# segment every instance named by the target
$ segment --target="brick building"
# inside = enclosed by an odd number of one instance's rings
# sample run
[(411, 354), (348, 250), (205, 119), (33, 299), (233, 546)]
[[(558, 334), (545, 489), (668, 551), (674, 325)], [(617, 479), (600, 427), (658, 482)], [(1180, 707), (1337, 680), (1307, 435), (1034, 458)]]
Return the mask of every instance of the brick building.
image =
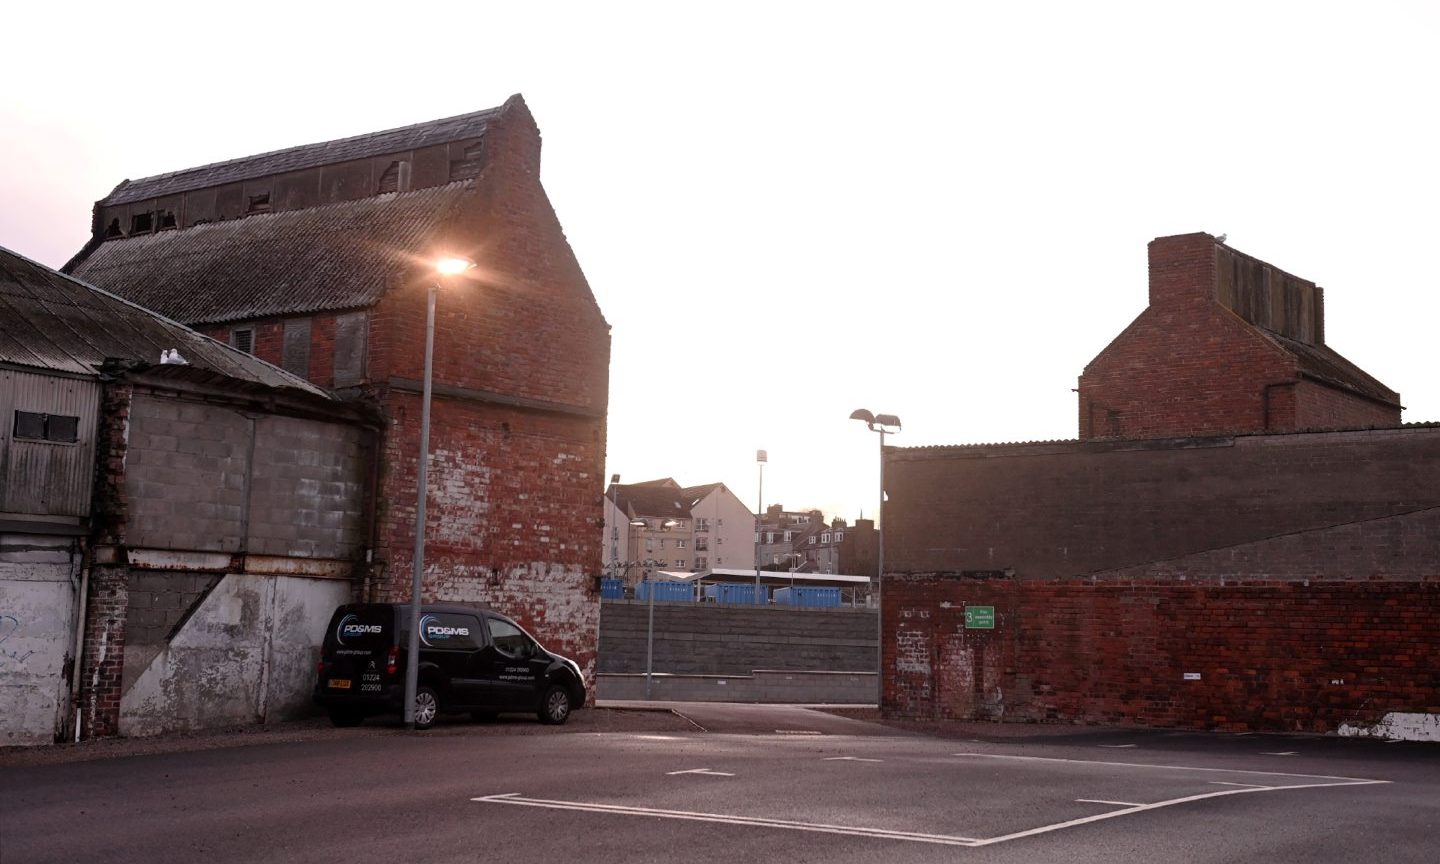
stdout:
[[(1440, 641), (1440, 424), (1400, 424), (1399, 396), (1325, 345), (1321, 289), (1200, 234), (1158, 239), (1150, 245), (1150, 307), (1085, 368), (1079, 392), (1080, 441), (887, 449), (886, 575), (884, 619), (885, 710), (902, 715), (1245, 729), (1326, 731), (1376, 724), (1391, 713), (1440, 714), (1440, 678), (1433, 663)], [(970, 606), (994, 607), (994, 629), (964, 612)]]
[(95, 205), (92, 238), (66, 267), (70, 273), (280, 366), (339, 395), (373, 404), (383, 418), (371, 568), (355, 590), (373, 600), (408, 600), (413, 543), (427, 288), (436, 280), (431, 263), (443, 255), (466, 256), (478, 267), (441, 287), (437, 310), (426, 538), (425, 599), (490, 604), (518, 618), (547, 644), (593, 671), (598, 617), (605, 423), (608, 397), (609, 330), (540, 183), (541, 135), (524, 101), (516, 95), (500, 107), (418, 125), (282, 150), (122, 183)]

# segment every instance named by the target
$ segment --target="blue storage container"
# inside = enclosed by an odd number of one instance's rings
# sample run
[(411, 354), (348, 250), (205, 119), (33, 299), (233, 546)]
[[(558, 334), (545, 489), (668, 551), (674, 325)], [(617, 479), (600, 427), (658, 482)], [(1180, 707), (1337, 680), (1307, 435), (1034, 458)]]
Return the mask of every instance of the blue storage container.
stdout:
[(606, 578), (601, 580), (601, 593), (602, 599), (617, 600), (624, 599), (625, 593), (624, 580), (611, 578)]
[(646, 579), (637, 585), (635, 596), (637, 600), (650, 601), (650, 591), (654, 590), (654, 601), (659, 602), (692, 602), (695, 598), (695, 592), (693, 586), (688, 583), (661, 581), (652, 582)]

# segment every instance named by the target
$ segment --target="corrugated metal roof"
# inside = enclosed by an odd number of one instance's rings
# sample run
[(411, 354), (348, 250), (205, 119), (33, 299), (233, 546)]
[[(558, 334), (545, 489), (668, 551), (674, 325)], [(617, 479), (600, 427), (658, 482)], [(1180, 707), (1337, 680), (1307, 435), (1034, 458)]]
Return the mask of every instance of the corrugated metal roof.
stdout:
[(448, 185), (298, 210), (257, 215), (102, 243), (74, 267), (73, 274), (173, 319), (193, 325), (366, 307), (381, 299), (390, 279), (428, 250), (423, 246), (474, 186), (469, 180)]
[(163, 351), (174, 348), (191, 367), (264, 386), (299, 390), (330, 399), (328, 392), (277, 367), (214, 340), (140, 306), (0, 247), (0, 361), (36, 368), (97, 376), (99, 365), (107, 359), (131, 360), (158, 365)]
[(298, 146), (124, 182), (99, 203), (103, 206), (121, 204), (308, 168), (412, 150), (438, 144), (482, 136), (489, 122), (502, 108), (496, 107), (462, 115), (330, 141)]
[(1349, 390), (1379, 401), (1396, 406), (1400, 406), (1400, 398), (1398, 394), (1326, 345), (1315, 345), (1290, 338), (1264, 328), (1258, 328), (1296, 357), (1300, 370), (1310, 377), (1340, 388)]

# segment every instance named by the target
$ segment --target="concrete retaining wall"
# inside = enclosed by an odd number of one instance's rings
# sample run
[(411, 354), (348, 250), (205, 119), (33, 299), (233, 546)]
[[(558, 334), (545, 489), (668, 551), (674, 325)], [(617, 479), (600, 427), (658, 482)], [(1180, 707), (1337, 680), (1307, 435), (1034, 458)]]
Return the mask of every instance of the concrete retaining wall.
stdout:
[[(825, 672), (865, 672), (876, 669), (877, 619), (874, 611), (862, 609), (803, 609), (772, 607), (726, 606), (710, 603), (655, 602), (654, 671), (670, 674), (748, 676), (756, 668)], [(648, 604), (632, 601), (604, 601), (601, 612), (599, 673), (604, 674), (644, 673), (645, 669)]]
[(646, 676), (642, 674), (602, 674), (597, 677), (597, 698), (619, 700), (696, 701), (807, 704), (875, 704), (877, 700), (876, 673), (756, 670), (752, 674), (735, 676), (703, 675), (657, 675), (653, 677), (650, 695), (646, 696)]

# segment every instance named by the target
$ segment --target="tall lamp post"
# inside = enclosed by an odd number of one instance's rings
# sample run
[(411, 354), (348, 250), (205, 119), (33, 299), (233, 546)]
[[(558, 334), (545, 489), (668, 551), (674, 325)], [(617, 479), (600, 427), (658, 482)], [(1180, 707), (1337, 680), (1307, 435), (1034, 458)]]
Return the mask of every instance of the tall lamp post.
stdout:
[[(410, 616), (403, 708), (403, 719), (406, 730), (415, 729), (416, 700), (418, 685), (419, 630), (422, 606), (422, 590), (427, 492), (428, 445), (430, 421), (436, 302), (441, 279), (468, 271), (476, 265), (466, 258), (445, 257), (435, 263), (436, 276), (430, 280), (427, 296), (426, 328), (420, 444), (417, 471), (417, 500)], [(437, 706), (427, 705), (424, 710), (433, 713)]]
[(767, 452), (762, 449), (757, 451), (756, 458), (759, 474), (759, 481), (757, 499), (756, 531), (755, 542), (755, 602), (758, 606), (761, 602), (761, 543), (762, 535), (761, 530), (763, 523), (763, 469), (768, 459)]
[(885, 435), (900, 432), (901, 422), (897, 416), (888, 414), (876, 415), (864, 408), (853, 411), (849, 419), (863, 421), (871, 431), (878, 432), (880, 445), (880, 497), (876, 520), (877, 536), (877, 570), (875, 591), (877, 615), (877, 705), (883, 704), (883, 619), (881, 603), (884, 567), (883, 510), (885, 502), (884, 457)]
[[(656, 581), (652, 578), (647, 586), (648, 604), (646, 679), (645, 696), (646, 700), (650, 700), (652, 696), (653, 658), (654, 612)], [(678, 520), (670, 519), (663, 522), (661, 526), (662, 532), (667, 532), (679, 524)], [(642, 520), (637, 520), (630, 523), (635, 526), (643, 526), (649, 524)]]

